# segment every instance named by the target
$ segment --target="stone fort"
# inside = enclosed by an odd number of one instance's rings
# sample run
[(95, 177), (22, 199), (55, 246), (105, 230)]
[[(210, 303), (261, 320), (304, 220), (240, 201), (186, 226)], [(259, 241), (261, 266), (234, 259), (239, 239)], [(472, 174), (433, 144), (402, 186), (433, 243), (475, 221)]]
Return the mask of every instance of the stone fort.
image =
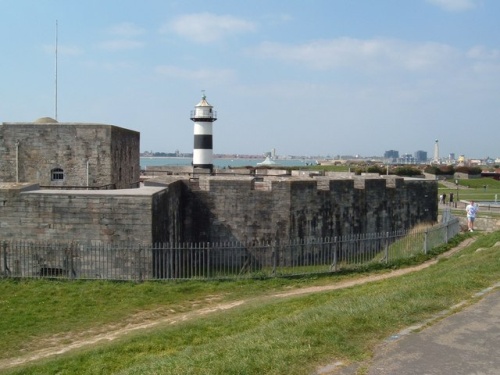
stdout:
[(192, 169), (182, 172), (166, 167), (154, 177), (144, 179), (140, 172), (140, 134), (135, 131), (107, 124), (61, 123), (49, 118), (43, 118), (31, 123), (16, 123), (4, 122), (0, 124), (0, 240), (59, 241), (77, 241), (90, 244), (131, 243), (258, 241), (305, 239), (391, 231), (409, 228), (423, 222), (435, 222), (437, 218), (437, 183), (433, 181), (386, 176), (354, 176), (350, 174), (335, 174), (315, 175), (270, 169), (249, 172), (227, 170), (202, 173)]

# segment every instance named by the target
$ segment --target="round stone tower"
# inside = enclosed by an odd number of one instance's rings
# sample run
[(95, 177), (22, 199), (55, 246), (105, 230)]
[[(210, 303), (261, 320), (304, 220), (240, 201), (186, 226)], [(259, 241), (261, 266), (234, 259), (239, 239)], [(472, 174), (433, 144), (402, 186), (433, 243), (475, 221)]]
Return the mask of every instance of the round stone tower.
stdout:
[(195, 109), (191, 111), (190, 119), (194, 122), (194, 139), (193, 162), (193, 168), (199, 168), (210, 169), (211, 173), (213, 170), (213, 141), (212, 134), (213, 122), (217, 120), (217, 115), (213, 108), (206, 100), (205, 94), (203, 94), (202, 99), (195, 107)]

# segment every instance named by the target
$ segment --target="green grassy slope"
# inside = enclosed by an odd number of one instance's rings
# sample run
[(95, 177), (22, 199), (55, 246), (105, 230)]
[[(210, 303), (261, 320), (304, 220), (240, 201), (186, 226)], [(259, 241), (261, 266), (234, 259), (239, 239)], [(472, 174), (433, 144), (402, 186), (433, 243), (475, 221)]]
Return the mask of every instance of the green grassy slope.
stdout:
[(223, 282), (151, 283), (137, 284), (96, 282), (0, 281), (0, 313), (2, 317), (0, 329), (0, 356), (4, 359), (39, 349), (47, 338), (68, 337), (68, 344), (72, 339), (69, 333), (91, 336), (100, 330), (105, 330), (112, 323), (120, 325), (136, 313), (152, 312), (177, 314), (232, 301), (245, 301), (235, 308), (202, 314), (173, 323), (169, 322), (124, 336), (111, 342), (101, 343), (72, 352), (4, 371), (16, 374), (270, 374), (308, 374), (319, 365), (339, 360), (356, 361), (369, 357), (376, 344), (400, 329), (421, 321), (464, 300), (470, 299), (472, 294), (500, 280), (500, 246), (493, 247), (500, 239), (500, 232), (479, 235), (475, 243), (461, 252), (424, 270), (403, 276), (344, 289), (285, 298), (271, 297), (278, 292), (307, 286), (331, 284), (354, 275), (333, 276), (314, 279)]

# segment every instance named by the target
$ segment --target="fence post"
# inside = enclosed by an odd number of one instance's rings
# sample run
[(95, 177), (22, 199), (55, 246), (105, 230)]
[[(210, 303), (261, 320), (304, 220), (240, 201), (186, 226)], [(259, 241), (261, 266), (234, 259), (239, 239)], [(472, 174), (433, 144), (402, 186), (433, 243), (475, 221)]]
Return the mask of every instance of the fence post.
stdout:
[(142, 264), (141, 259), (142, 259), (141, 255), (143, 248), (142, 250), (142, 245), (140, 245), (136, 254), (136, 268), (138, 265), (138, 282), (142, 282), (143, 280), (142, 268)]
[(336, 272), (337, 272), (338, 256), (338, 249), (337, 240), (337, 236), (334, 237), (333, 248), (334, 253), (333, 256), (333, 271)]
[(273, 264), (272, 272), (272, 276), (276, 277), (277, 272), (278, 256), (278, 252), (277, 247), (276, 240), (271, 243), (272, 250)]
[(444, 242), (445, 244), (448, 243), (448, 237), (449, 239), (448, 231), (449, 225), (449, 221), (447, 221), (444, 229)]
[(68, 272), (69, 272), (70, 279), (74, 279), (76, 277), (76, 273), (74, 269), (74, 264), (75, 248), (75, 243), (72, 241), (70, 245), (69, 258), (69, 268)]
[(169, 242), (168, 244), (163, 243), (162, 247), (162, 251), (166, 251), (167, 255), (166, 260), (168, 257), (166, 268), (168, 267), (166, 278), (173, 279), (174, 279), (174, 274), (175, 270), (174, 265), (175, 255), (176, 251), (173, 242)]
[(11, 272), (7, 264), (7, 248), (8, 246), (7, 241), (3, 241), (2, 244), (3, 253), (4, 269), (4, 274), (5, 276), (9, 276)]
[(389, 244), (389, 232), (386, 232), (385, 251), (384, 249), (385, 263), (388, 264), (389, 260), (389, 250), (388, 252)]
[(428, 230), (426, 227), (424, 234), (424, 254), (427, 255), (428, 251)]
[(211, 261), (210, 263), (211, 257), (211, 249), (210, 242), (207, 242), (207, 250), (206, 252), (207, 256), (207, 260), (206, 264), (207, 266), (206, 273), (205, 273), (207, 278), (210, 279), (211, 279), (212, 275), (211, 277), (210, 267)]

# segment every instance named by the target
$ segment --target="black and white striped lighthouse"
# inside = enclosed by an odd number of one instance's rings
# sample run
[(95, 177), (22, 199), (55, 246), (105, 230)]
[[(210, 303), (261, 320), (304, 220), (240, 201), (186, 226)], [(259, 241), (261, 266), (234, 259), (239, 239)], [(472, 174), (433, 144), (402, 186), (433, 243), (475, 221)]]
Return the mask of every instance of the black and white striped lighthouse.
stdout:
[(217, 115), (213, 108), (206, 100), (205, 94), (203, 92), (202, 100), (196, 105), (194, 110), (192, 110), (190, 118), (194, 123), (194, 139), (193, 162), (193, 168), (203, 168), (213, 170), (213, 141), (212, 134), (213, 122), (217, 120)]

